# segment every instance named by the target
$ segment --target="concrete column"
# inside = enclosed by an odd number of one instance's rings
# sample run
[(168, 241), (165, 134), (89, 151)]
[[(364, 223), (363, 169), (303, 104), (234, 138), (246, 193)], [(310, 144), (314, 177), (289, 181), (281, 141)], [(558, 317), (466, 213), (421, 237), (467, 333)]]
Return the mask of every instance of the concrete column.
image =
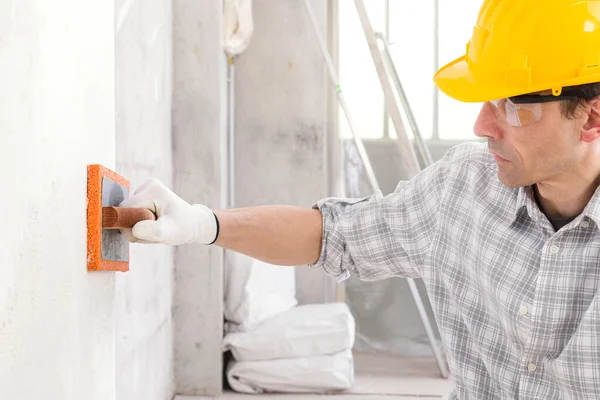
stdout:
[[(324, 62), (311, 24), (302, 1), (285, 1), (255, 0), (253, 4), (255, 31), (250, 45), (245, 52), (236, 58), (236, 101), (235, 105), (236, 147), (235, 183), (236, 187), (235, 207), (271, 204), (286, 204), (308, 207), (315, 201), (327, 194), (327, 173), (326, 168), (329, 84)], [(297, 296), (300, 303), (317, 303), (335, 300), (334, 282), (321, 271), (302, 266), (297, 268)], [(327, 37), (327, 2), (312, 0), (311, 4), (322, 27), (321, 34)]]
[[(173, 87), (173, 143), (174, 187), (176, 192), (190, 203), (201, 203), (213, 208), (221, 208), (225, 200), (221, 192), (224, 184), (221, 165), (222, 141), (226, 132), (226, 61), (222, 46), (222, 2), (217, 0), (206, 1), (174, 0)], [(205, 247), (201, 245), (180, 246), (175, 250), (174, 331), (175, 357), (175, 379), (176, 393), (188, 395), (218, 395), (222, 389), (222, 357), (221, 346), (223, 327), (223, 315), (222, 250), (217, 247)]]

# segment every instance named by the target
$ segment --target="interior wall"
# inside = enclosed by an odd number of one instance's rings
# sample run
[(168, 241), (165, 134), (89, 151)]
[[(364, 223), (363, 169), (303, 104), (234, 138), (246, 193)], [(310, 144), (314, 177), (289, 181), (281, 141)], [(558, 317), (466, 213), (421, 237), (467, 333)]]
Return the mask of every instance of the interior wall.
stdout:
[[(200, 203), (212, 208), (223, 208), (226, 200), (223, 191), (226, 183), (222, 157), (226, 130), (226, 61), (223, 49), (223, 18), (222, 1), (173, 0), (173, 74), (173, 141), (174, 191), (190, 203)], [(223, 251), (216, 246), (184, 245), (175, 249), (175, 270), (174, 313), (175, 375), (176, 393), (188, 395), (218, 395), (222, 390), (223, 285)]]
[(115, 272), (87, 272), (86, 251), (87, 164), (98, 163), (115, 168), (114, 7), (111, 1), (85, 2), (73, 0), (40, 0), (18, 1), (0, 1), (0, 131), (2, 142), (0, 149), (0, 175), (3, 184), (0, 206), (3, 212), (0, 234), (0, 399), (111, 400), (115, 398), (114, 318)]
[[(172, 0), (147, 0), (143, 1), (115, 0), (116, 140), (116, 170), (130, 180), (132, 193), (148, 178), (155, 177), (171, 188), (173, 183), (171, 128), (172, 80)], [(171, 313), (173, 302), (173, 248), (169, 246), (135, 244), (130, 246), (130, 271), (116, 275), (116, 400), (170, 400), (174, 394), (173, 373), (173, 319)]]
[[(302, 1), (287, 1), (255, 0), (253, 4), (254, 33), (247, 49), (235, 59), (235, 146), (236, 150), (235, 169), (235, 207), (241, 207), (271, 204), (285, 204), (306, 207), (326, 195), (328, 186), (326, 166), (329, 92), (331, 88), (324, 63), (313, 28)], [(335, 301), (335, 281), (321, 271), (303, 266), (297, 268), (296, 279), (297, 297), (300, 304)], [(321, 28), (321, 35), (327, 39), (327, 2), (312, 0), (311, 4)]]

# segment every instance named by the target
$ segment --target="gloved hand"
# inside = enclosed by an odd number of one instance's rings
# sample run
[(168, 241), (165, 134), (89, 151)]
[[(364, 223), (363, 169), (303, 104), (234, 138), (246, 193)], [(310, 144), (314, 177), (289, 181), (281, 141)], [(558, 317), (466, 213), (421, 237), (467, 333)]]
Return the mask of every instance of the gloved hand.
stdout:
[(122, 229), (121, 231), (129, 242), (148, 243), (161, 243), (169, 245), (177, 245), (191, 243), (211, 244), (215, 241), (218, 234), (218, 222), (213, 212), (205, 206), (199, 204), (191, 205), (179, 197), (158, 180), (153, 178), (147, 181), (136, 190), (133, 196), (121, 203), (120, 207), (146, 208), (152, 211), (157, 217), (156, 221), (140, 221), (131, 229)]

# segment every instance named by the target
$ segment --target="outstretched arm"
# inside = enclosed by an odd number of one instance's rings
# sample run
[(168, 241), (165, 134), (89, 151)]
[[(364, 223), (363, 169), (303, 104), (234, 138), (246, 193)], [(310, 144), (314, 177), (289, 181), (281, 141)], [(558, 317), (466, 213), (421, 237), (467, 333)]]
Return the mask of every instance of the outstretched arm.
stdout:
[(319, 259), (323, 229), (322, 224), (322, 213), (318, 210), (287, 206), (264, 206), (214, 211), (203, 205), (197, 204), (191, 205), (170, 190), (158, 180), (150, 179), (141, 186), (132, 197), (121, 203), (121, 207), (137, 207), (150, 209), (158, 218), (154, 221), (140, 221), (131, 230), (122, 230), (129, 241), (144, 243), (161, 243), (169, 245), (177, 245), (189, 243), (214, 244), (272, 264), (293, 266), (314, 263)]
[(219, 211), (214, 211), (220, 223), (220, 232), (216, 244), (224, 248), (235, 251), (272, 264), (293, 266), (316, 263), (320, 255), (322, 232), (322, 213), (318, 210), (288, 206), (279, 206), (275, 205), (244, 208)]

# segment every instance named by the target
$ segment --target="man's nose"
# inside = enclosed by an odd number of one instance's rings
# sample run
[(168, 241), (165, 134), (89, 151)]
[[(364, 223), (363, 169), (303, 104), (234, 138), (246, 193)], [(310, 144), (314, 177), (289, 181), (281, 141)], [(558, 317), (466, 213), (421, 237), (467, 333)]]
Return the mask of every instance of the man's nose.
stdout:
[(502, 136), (502, 129), (498, 120), (495, 108), (496, 107), (487, 101), (482, 107), (479, 114), (474, 126), (474, 132), (476, 136), (481, 137), (490, 138), (496, 140), (500, 139)]

